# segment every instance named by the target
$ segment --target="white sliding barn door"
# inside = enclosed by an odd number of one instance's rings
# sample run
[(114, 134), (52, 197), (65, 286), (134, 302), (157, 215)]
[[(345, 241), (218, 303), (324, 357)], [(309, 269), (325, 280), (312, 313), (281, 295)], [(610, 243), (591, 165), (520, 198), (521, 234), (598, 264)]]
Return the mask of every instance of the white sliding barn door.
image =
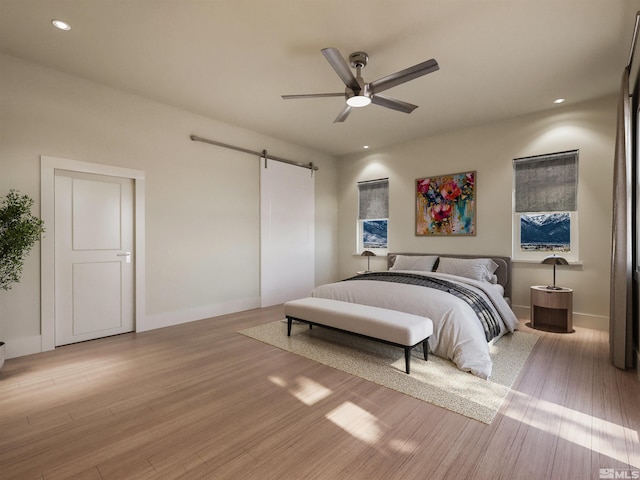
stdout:
[(260, 167), (261, 251), (261, 306), (265, 307), (308, 296), (315, 285), (314, 273), (314, 181), (311, 170), (277, 161), (266, 161), (261, 159)]

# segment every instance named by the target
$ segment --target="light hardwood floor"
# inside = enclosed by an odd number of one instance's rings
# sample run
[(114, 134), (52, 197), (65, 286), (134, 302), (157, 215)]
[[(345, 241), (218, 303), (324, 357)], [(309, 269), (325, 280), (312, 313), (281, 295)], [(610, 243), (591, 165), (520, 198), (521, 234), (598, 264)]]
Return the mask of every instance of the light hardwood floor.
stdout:
[(136, 334), (127, 334), (59, 348), (51, 352), (8, 360), (0, 374), (0, 479), (258, 479), (262, 480), (353, 479), (598, 479), (602, 468), (616, 469), (630, 479), (640, 472), (640, 387), (635, 372), (620, 371), (609, 364), (607, 333), (577, 328), (574, 334), (543, 333), (496, 419), (489, 426), (238, 334), (238, 330), (282, 317), (282, 307), (272, 307)]

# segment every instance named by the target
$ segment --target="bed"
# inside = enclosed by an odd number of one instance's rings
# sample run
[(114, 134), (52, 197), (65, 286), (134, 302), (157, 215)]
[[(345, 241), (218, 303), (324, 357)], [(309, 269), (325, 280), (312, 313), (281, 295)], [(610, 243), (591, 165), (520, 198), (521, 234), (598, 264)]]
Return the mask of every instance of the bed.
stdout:
[(319, 286), (314, 289), (311, 296), (374, 306), (429, 317), (433, 323), (433, 334), (429, 340), (429, 348), (432, 354), (452, 360), (458, 368), (482, 378), (490, 378), (492, 366), (488, 345), (517, 329), (518, 321), (510, 306), (511, 290), (511, 258), (503, 256), (485, 256), (415, 253), (390, 253), (388, 257), (388, 271), (361, 274), (342, 281)]

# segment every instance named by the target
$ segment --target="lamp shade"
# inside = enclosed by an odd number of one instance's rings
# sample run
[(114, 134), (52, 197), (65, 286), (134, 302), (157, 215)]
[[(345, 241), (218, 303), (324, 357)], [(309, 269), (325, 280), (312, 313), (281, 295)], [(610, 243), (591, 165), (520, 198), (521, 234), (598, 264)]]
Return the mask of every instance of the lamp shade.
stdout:
[(555, 255), (551, 255), (544, 258), (541, 263), (545, 264), (560, 265), (567, 265), (569, 264), (567, 260), (563, 257), (562, 257)]
[(559, 290), (562, 288), (556, 286), (556, 265), (569, 265), (568, 261), (564, 258), (554, 254), (546, 257), (542, 260), (541, 264), (549, 264), (553, 265), (553, 286), (547, 286), (547, 289), (555, 290)]

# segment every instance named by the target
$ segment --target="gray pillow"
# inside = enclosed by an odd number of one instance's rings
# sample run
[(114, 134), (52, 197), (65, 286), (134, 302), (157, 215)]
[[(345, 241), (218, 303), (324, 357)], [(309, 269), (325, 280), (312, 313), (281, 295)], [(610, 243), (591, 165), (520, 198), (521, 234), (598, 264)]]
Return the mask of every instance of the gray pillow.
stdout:
[(436, 272), (455, 275), (486, 282), (492, 282), (495, 272), (499, 266), (492, 260), (488, 258), (467, 259), (457, 258), (441, 257)]
[(394, 264), (389, 270), (402, 270), (425, 271), (431, 272), (439, 256), (417, 256), (397, 255)]

